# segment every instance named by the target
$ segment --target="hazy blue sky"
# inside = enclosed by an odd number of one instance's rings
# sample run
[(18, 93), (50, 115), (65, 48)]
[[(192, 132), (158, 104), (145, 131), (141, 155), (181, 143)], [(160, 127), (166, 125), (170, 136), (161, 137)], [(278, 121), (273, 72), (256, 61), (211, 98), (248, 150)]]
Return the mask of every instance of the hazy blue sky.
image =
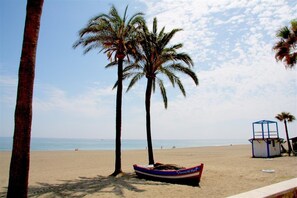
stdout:
[[(289, 111), (297, 117), (297, 69), (286, 70), (282, 64), (275, 61), (272, 49), (276, 30), (285, 25), (289, 25), (290, 20), (297, 17), (297, 6), (295, 0), (243, 0), (239, 1), (229, 0), (131, 0), (127, 1), (87, 0), (45, 0), (43, 9), (37, 54), (34, 95), (32, 137), (114, 138), (115, 137), (115, 90), (111, 89), (116, 79), (116, 69), (105, 70), (104, 66), (108, 63), (106, 56), (95, 51), (85, 55), (82, 48), (72, 49), (72, 45), (78, 39), (78, 32), (90, 18), (100, 13), (107, 13), (113, 3), (122, 15), (125, 7), (129, 3), (128, 15), (130, 16), (136, 12), (143, 12), (150, 28), (154, 17), (158, 17), (159, 27), (166, 26), (167, 32), (173, 28), (183, 28), (182, 32), (177, 33), (172, 43), (182, 42), (185, 47), (181, 50), (190, 54), (195, 64), (195, 70), (200, 82), (198, 88), (188, 79), (183, 80), (187, 93), (187, 98), (183, 97), (179, 91), (168, 84), (169, 100), (168, 110), (164, 109), (160, 94), (157, 90), (152, 99), (152, 135), (154, 139), (165, 139), (250, 138), (252, 134), (252, 122), (264, 119), (274, 120), (275, 115), (283, 111)], [(14, 127), (14, 112), (16, 96), (17, 79), (25, 18), (26, 0), (1, 0), (0, 6), (0, 136), (12, 136)], [(144, 105), (145, 79), (133, 89), (123, 95), (122, 138), (145, 139), (145, 114)], [(297, 120), (289, 126), (291, 136), (297, 136)], [(279, 127), (281, 136), (285, 137), (282, 123)]]

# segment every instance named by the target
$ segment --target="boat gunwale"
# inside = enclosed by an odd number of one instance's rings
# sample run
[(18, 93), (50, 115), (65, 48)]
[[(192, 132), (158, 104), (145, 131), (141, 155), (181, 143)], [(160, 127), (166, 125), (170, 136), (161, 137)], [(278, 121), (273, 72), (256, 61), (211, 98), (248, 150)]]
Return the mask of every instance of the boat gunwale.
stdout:
[(135, 171), (140, 173), (145, 173), (149, 174), (153, 176), (157, 175), (162, 176), (181, 176), (185, 176), (197, 173), (200, 173), (196, 176), (199, 177), (200, 177), (202, 173), (204, 164), (202, 163), (199, 165), (188, 168), (186, 168), (175, 170), (158, 170), (151, 168), (138, 165), (134, 164), (133, 166)]

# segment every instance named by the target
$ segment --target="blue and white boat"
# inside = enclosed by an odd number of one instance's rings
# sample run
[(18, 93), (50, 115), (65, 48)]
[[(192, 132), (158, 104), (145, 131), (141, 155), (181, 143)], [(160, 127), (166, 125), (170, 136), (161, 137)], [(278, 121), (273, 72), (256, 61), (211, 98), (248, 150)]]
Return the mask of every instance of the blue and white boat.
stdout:
[(143, 166), (137, 165), (133, 165), (135, 171), (138, 177), (146, 179), (153, 180), (168, 182), (172, 183), (187, 184), (195, 186), (199, 186), (204, 164), (202, 162), (200, 165), (189, 168), (180, 168), (176, 170), (164, 170), (156, 169), (155, 165)]

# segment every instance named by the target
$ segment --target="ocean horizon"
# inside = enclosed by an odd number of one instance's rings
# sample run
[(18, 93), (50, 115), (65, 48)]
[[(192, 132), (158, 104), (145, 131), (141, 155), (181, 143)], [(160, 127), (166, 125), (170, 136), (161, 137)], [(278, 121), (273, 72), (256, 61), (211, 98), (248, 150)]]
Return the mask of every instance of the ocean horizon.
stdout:
[[(43, 151), (76, 150), (115, 150), (115, 139), (86, 139), (64, 138), (39, 138), (33, 137), (31, 140), (31, 151)], [(247, 139), (184, 139), (153, 139), (153, 149), (161, 149), (184, 148), (195, 147), (216, 146), (239, 145), (249, 143)], [(147, 143), (146, 139), (122, 139), (122, 150), (136, 150), (147, 149)], [(11, 151), (12, 149), (13, 137), (0, 137), (0, 151)]]

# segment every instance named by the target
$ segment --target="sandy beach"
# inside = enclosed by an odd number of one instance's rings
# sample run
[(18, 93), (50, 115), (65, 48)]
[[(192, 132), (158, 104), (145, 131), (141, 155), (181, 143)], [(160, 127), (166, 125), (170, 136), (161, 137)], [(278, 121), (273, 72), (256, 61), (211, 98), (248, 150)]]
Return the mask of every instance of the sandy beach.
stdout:
[[(205, 167), (199, 187), (194, 187), (190, 186), (149, 181), (136, 178), (132, 166), (134, 164), (147, 164), (147, 150), (134, 150), (122, 152), (122, 168), (125, 174), (115, 178), (107, 176), (114, 171), (114, 151), (52, 151), (42, 152), (35, 151), (31, 153), (31, 158), (29, 188), (29, 197), (141, 197), (225, 197), (244, 192), (275, 183), (297, 177), (297, 158), (286, 156), (269, 159), (255, 158), (251, 158), (251, 145), (235, 145), (231, 146), (207, 147), (190, 148), (160, 149), (155, 150), (155, 160), (159, 162), (176, 164), (187, 167), (199, 164), (204, 162)], [(5, 196), (8, 178), (10, 156), (11, 152), (0, 152), (0, 192), (1, 197)], [(274, 170), (273, 174), (265, 172), (261, 170)]]

